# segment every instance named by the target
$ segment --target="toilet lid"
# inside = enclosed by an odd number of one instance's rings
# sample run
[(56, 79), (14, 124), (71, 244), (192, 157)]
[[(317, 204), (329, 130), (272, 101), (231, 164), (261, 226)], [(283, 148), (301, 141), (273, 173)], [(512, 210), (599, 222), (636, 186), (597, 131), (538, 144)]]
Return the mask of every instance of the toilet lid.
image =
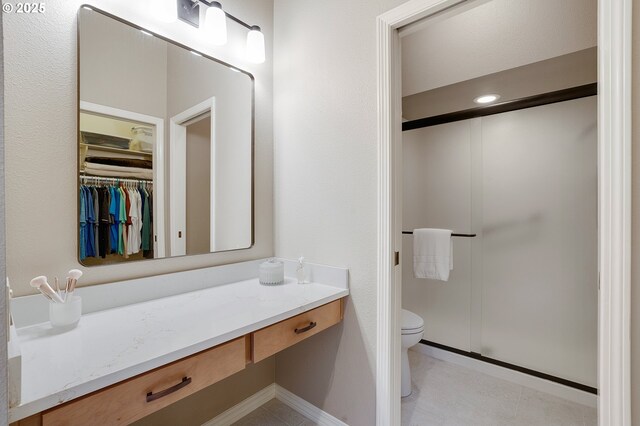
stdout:
[(402, 309), (402, 330), (410, 330), (419, 329), (424, 326), (424, 320), (419, 316), (414, 313), (404, 309)]

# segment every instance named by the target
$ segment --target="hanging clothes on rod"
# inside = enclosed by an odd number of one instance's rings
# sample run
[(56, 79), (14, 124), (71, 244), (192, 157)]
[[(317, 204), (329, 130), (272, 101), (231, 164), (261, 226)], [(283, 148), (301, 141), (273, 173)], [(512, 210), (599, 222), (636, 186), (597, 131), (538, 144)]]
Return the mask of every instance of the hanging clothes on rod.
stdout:
[(104, 259), (110, 255), (121, 256), (126, 259), (141, 252), (144, 258), (153, 258), (153, 181), (141, 179), (125, 179), (80, 175), (79, 210), (80, 214), (79, 221), (80, 238), (79, 251), (80, 261), (90, 257)]

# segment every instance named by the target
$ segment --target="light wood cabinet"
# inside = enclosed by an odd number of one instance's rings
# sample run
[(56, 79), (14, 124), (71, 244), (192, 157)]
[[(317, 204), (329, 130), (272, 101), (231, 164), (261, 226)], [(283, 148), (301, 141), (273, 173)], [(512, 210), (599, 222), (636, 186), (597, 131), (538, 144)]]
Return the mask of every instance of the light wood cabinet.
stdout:
[(191, 394), (238, 372), (245, 368), (245, 345), (246, 339), (243, 337), (196, 354), (114, 385), (45, 412), (42, 417), (42, 426), (48, 426), (127, 425), (165, 407)]
[(253, 333), (252, 339), (253, 361), (258, 362), (305, 339), (314, 335), (340, 322), (342, 314), (341, 299), (330, 303), (267, 327)]

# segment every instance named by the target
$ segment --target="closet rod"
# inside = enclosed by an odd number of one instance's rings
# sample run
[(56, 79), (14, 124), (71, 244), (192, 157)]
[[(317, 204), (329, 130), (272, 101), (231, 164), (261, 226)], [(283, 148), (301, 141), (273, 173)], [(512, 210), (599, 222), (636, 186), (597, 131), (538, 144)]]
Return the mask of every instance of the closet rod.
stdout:
[[(454, 237), (466, 237), (471, 238), (476, 237), (476, 234), (468, 234), (456, 233), (452, 233), (451, 236)], [(413, 234), (413, 231), (402, 231), (402, 234)]]
[(96, 176), (84, 175), (80, 175), (80, 180), (92, 180), (108, 182), (117, 183), (121, 182), (126, 183), (153, 183), (153, 180), (142, 179), (128, 178), (120, 178), (106, 177)]

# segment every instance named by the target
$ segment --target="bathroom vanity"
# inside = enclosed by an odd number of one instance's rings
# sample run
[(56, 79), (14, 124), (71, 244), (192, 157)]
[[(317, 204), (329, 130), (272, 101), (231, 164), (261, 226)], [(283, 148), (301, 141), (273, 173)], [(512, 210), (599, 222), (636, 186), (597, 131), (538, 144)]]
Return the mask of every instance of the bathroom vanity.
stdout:
[[(110, 279), (102, 271), (125, 268), (139, 276), (154, 274), (153, 262), (162, 263), (161, 259), (200, 255), (204, 265), (266, 256), (273, 246), (256, 225), (256, 217), (270, 218), (270, 212), (256, 208), (256, 193), (267, 198), (255, 176), (256, 145), (269, 152), (265, 141), (256, 141), (255, 75), (90, 5), (78, 10), (78, 90), (77, 189), (77, 203), (68, 206), (67, 223), (76, 222), (78, 260), (91, 284)], [(82, 316), (76, 328), (64, 331), (52, 328), (48, 316), (48, 302), (40, 295), (13, 299), (12, 308), (22, 366), (10, 377), (17, 385), (11, 393), (10, 422), (19, 425), (125, 425), (142, 418), (269, 357), (342, 321), (348, 289), (347, 269), (310, 264), (310, 284), (297, 284), (296, 262), (284, 260), (285, 278), (284, 285), (262, 286), (257, 279), (260, 260), (79, 288), (74, 293), (82, 298)], [(174, 259), (177, 270), (194, 267)], [(25, 280), (13, 271), (12, 280), (20, 284)]]
[[(10, 421), (20, 425), (80, 425), (95, 424), (126, 425), (244, 369), (247, 364), (259, 362), (338, 323), (343, 319), (345, 298), (349, 293), (346, 269), (310, 264), (312, 283), (299, 285), (294, 278), (295, 262), (285, 261), (286, 278), (284, 285), (262, 286), (254, 276), (260, 260), (230, 265), (79, 289), (87, 309), (76, 329), (58, 332), (41, 319), (43, 297), (31, 296), (15, 299), (13, 309), (19, 326), (18, 337), (22, 354), (22, 388), (20, 405), (10, 408)], [(168, 295), (177, 280), (190, 292)], [(107, 299), (106, 295), (121, 294), (128, 290), (128, 301)], [(148, 300), (145, 295), (150, 287), (165, 297)]]

